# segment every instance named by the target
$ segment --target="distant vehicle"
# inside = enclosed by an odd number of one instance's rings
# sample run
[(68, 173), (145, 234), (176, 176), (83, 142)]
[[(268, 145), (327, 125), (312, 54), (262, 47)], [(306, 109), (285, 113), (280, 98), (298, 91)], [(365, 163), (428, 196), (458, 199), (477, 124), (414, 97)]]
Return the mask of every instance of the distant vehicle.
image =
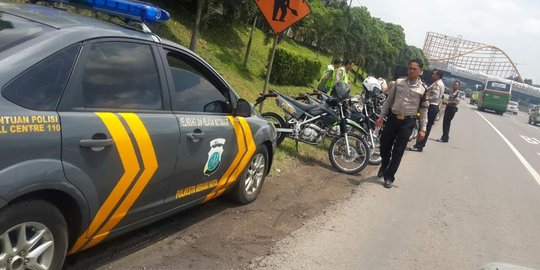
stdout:
[(471, 93), (470, 104), (477, 104), (478, 102), (479, 95), (479, 91), (474, 91)]
[(511, 97), (512, 84), (496, 81), (487, 81), (484, 85), (482, 91), (480, 91), (478, 99), (478, 110), (482, 111), (487, 110), (485, 109), (495, 111), (498, 115), (503, 115), (507, 108), (508, 103)]
[(511, 114), (517, 115), (519, 110), (518, 109), (519, 103), (515, 101), (509, 101), (508, 105), (507, 106), (507, 110), (505, 110), (509, 113), (513, 113)]
[(535, 125), (539, 123), (540, 123), (540, 105), (536, 105), (532, 107), (529, 114), (529, 124)]

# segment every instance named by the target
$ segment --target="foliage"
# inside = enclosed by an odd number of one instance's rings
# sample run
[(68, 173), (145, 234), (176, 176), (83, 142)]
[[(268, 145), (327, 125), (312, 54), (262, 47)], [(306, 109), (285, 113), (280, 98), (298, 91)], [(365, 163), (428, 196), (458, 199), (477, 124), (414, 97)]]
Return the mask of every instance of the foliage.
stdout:
[(276, 50), (273, 69), (270, 79), (271, 82), (280, 85), (308, 86), (317, 78), (320, 72), (321, 62), (317, 60), (313, 60), (311, 57), (307, 57), (296, 54), (284, 49), (278, 48)]

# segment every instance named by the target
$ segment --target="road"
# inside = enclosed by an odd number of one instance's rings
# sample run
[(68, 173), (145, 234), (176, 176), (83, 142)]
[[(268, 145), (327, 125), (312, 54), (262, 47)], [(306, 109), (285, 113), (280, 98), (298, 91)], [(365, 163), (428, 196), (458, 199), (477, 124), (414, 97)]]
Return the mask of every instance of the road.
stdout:
[[(540, 269), (540, 184), (534, 176), (540, 169), (540, 126), (535, 127), (528, 125), (526, 115), (498, 115), (478, 112), (463, 103), (454, 120), (449, 144), (429, 141), (423, 153), (407, 152), (397, 175), (396, 187), (389, 190), (382, 188), (380, 179), (375, 178), (376, 168), (370, 167), (360, 176), (349, 176), (335, 173), (325, 161), (313, 161), (284, 173), (272, 172), (258, 201), (250, 205), (238, 207), (219, 200), (160, 222), (94, 249), (68, 259), (67, 269), (331, 269), (478, 269), (490, 262), (502, 262)], [(441, 134), (442, 120), (434, 127), (432, 138), (437, 139)]]
[[(397, 188), (387, 191), (381, 189), (374, 191), (371, 197), (355, 197), (331, 214), (314, 221), (278, 244), (272, 255), (261, 259), (257, 268), (270, 269), (478, 269), (490, 262), (505, 262), (540, 269), (540, 210), (540, 187), (536, 179), (494, 129), (473, 109), (463, 105), (454, 120), (449, 144), (430, 141), (423, 153), (407, 153), (398, 176)], [(540, 127), (529, 126), (523, 116), (501, 116), (481, 112), (514, 146), (517, 150), (537, 172), (540, 167), (540, 157), (536, 154), (540, 149), (540, 144), (525, 141), (521, 136), (536, 137), (540, 136)], [(433, 137), (438, 138), (441, 134), (440, 122), (434, 129)]]

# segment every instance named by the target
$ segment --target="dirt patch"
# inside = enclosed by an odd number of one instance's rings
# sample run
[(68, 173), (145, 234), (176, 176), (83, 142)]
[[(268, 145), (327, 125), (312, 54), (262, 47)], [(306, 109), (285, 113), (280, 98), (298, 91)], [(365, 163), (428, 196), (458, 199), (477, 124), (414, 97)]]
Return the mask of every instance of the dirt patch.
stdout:
[(314, 161), (283, 173), (273, 171), (271, 176), (267, 178), (262, 192), (255, 202), (246, 206), (239, 206), (231, 203), (223, 198), (181, 213), (106, 243), (86, 252), (69, 257), (63, 269), (240, 269), (245, 269), (253, 259), (269, 254), (274, 244), (302, 226), (309, 220), (324, 213), (328, 207), (345, 200), (357, 191), (363, 180), (363, 176), (372, 174), (375, 167), (369, 166), (360, 175), (352, 176), (337, 173), (325, 162)]

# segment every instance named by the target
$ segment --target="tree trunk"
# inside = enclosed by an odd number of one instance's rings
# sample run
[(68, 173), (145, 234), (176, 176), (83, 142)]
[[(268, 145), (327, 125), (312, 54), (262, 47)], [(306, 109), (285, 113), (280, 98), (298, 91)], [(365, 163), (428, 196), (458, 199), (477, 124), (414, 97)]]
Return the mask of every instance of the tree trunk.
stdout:
[(203, 5), (204, 0), (197, 0), (197, 10), (195, 24), (193, 31), (189, 49), (194, 52), (196, 51), (197, 43), (200, 27), (201, 17)]
[(248, 68), (248, 62), (250, 55), (252, 43), (254, 32), (257, 23), (258, 15), (256, 15), (254, 20), (253, 23), (250, 35), (247, 46), (245, 57), (243, 65), (246, 68)]

